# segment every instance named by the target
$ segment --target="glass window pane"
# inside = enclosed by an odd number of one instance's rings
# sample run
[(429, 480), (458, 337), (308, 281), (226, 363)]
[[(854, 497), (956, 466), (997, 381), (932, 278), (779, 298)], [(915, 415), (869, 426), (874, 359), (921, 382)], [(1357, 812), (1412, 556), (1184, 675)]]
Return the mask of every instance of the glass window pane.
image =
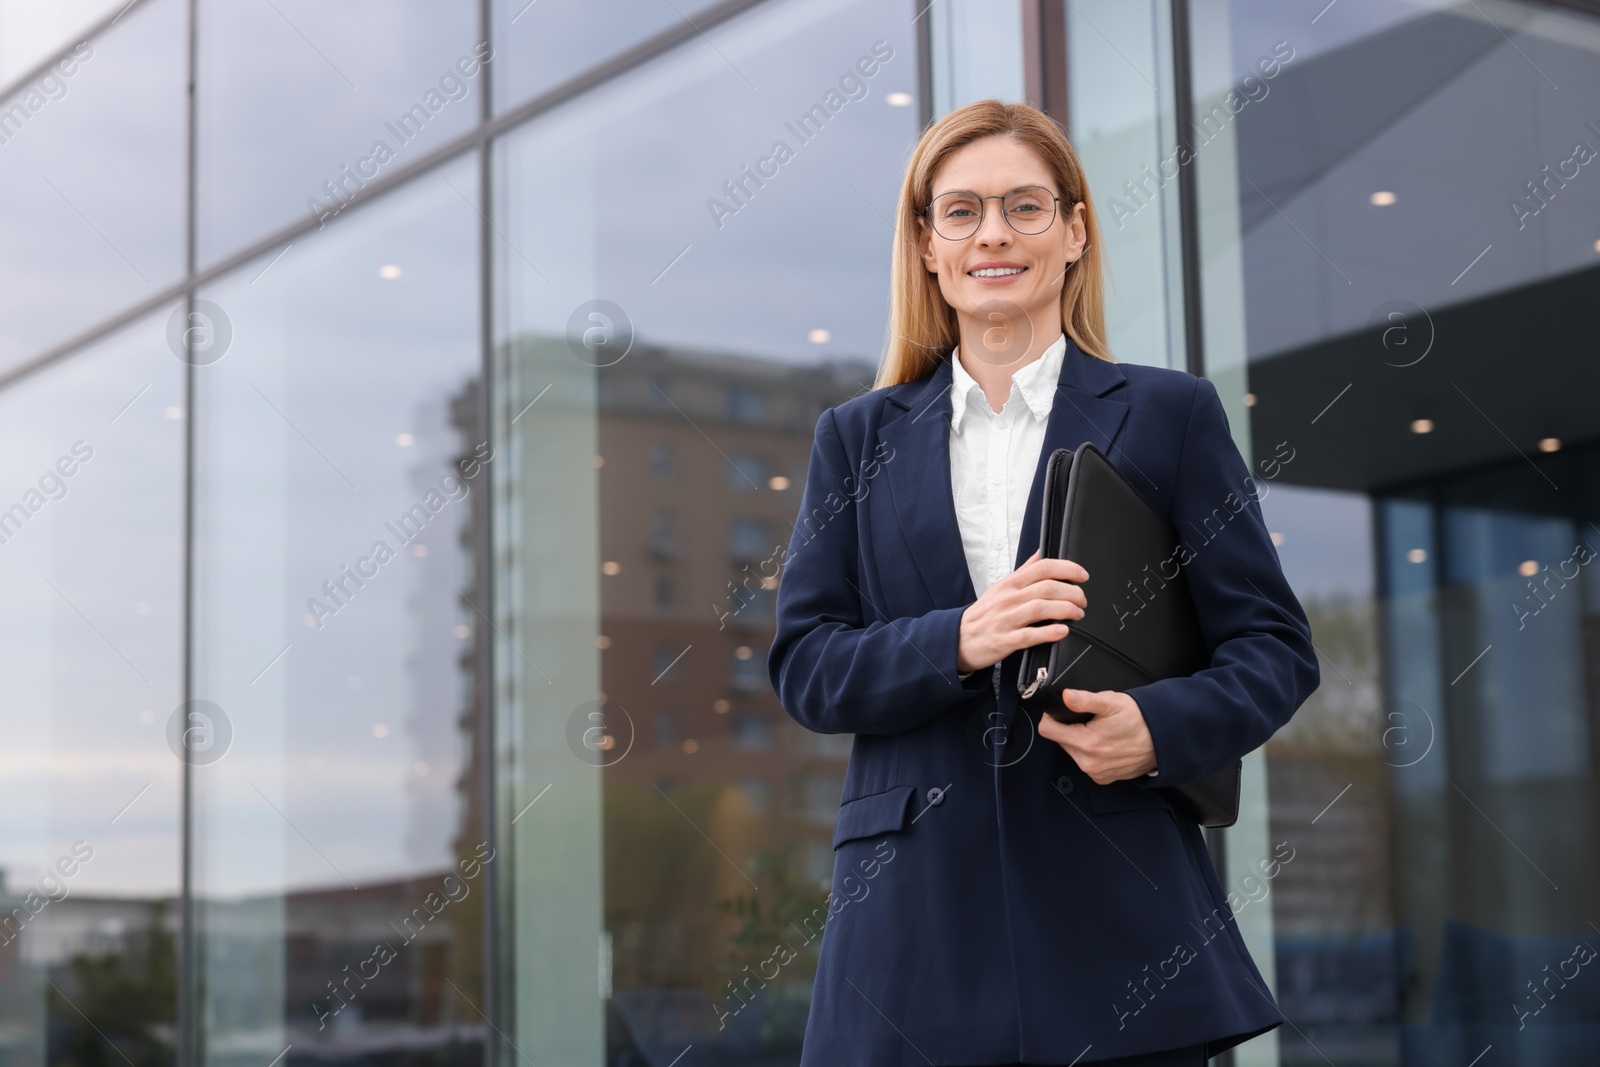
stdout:
[(463, 0), (355, 0), (335, 5), (306, 0), (273, 0), (269, 3), (204, 0), (199, 4), (198, 194), (199, 260), (203, 267), (295, 221), (336, 218), (347, 201), (372, 181), (384, 179), (477, 124), (488, 46), (477, 42), (477, 4)]
[[(796, 1061), (816, 959), (817, 940), (723, 1030), (715, 1019), (734, 1010), (727, 982), (772, 952), (771, 932), (750, 916), (809, 914), (828, 899), (832, 830), (849, 754), (849, 738), (818, 744), (782, 712), (765, 671), (781, 546), (791, 541), (817, 416), (870, 384), (884, 335), (894, 207), (905, 159), (918, 134), (915, 4), (794, 0), (765, 4), (508, 136), (496, 148), (496, 349), (502, 368), (497, 478), (498, 625), (518, 649), (498, 657), (508, 866), (507, 1033), (532, 1061), (669, 1063), (685, 1050), (729, 1064)], [(669, 515), (674, 553), (659, 552), (659, 515)]]
[(483, 836), (480, 693), (475, 674), (484, 639), (474, 531), (481, 529), (488, 444), (477, 423), (480, 353), (475, 157), (461, 160), (350, 214), (261, 273), (267, 261), (253, 263), (202, 293), (231, 324), (232, 347), (197, 372), (196, 694), (219, 705), (233, 733), (225, 757), (195, 768), (195, 889), (202, 936), (199, 982), (208, 1063), (269, 1061), (291, 1043), (308, 1057), (401, 1057), (423, 1045), (457, 1063), (481, 1060), (483, 873), (494, 852)]
[(680, 0), (671, 4), (654, 0), (492, 0), (492, 36), (499, 61), (493, 64), (495, 110), (503, 113), (623, 53), (642, 42), (688, 20), (697, 22), (704, 11), (717, 5), (715, 0)]
[(175, 955), (180, 877), (182, 763), (168, 743), (182, 714), (183, 448), (182, 365), (166, 347), (164, 315), (155, 315), (33, 374), (0, 394), (0, 655), (5, 743), (0, 752), (0, 1059), (13, 1067), (103, 1061), (108, 1041), (142, 1064), (170, 1063), (176, 1008)]
[(88, 27), (119, 9), (127, 6), (127, 0), (56, 0), (46, 5), (31, 0), (0, 0), (0, 83), (8, 83), (42, 62), (69, 42), (79, 39)]
[(1069, 98), (1072, 114), (1068, 127), (1086, 174), (1105, 239), (1102, 251), (1108, 274), (1106, 317), (1111, 350), (1117, 360), (1187, 369), (1186, 347), (1182, 335), (1182, 281), (1178, 246), (1176, 161), (1170, 158), (1175, 131), (1168, 6), (1129, 4), (1111, 0), (1075, 0), (1067, 12)]
[(1597, 549), (1595, 375), (1588, 309), (1596, 278), (1600, 186), (1587, 179), (1600, 138), (1585, 104), (1600, 76), (1600, 20), (1564, 5), (1377, 0), (1317, 6), (1314, 20), (1268, 0), (1192, 4), (1197, 178), (1208, 367), (1264, 481), (1281, 473), (1264, 508), (1323, 655), (1323, 687), (1267, 747), (1273, 837), (1297, 850), (1271, 886), (1279, 1003), (1297, 1026), (1276, 1033), (1285, 1063), (1323, 1059), (1420, 1064), (1479, 1056), (1496, 1026), (1493, 1055), (1511, 1064), (1584, 1061), (1600, 1003), (1566, 989), (1544, 1004), (1542, 981), (1595, 933), (1582, 903), (1600, 894), (1596, 754), (1594, 555)]
[(0, 327), (0, 372), (15, 366), (44, 349), (62, 343), (120, 309), (146, 298), (177, 279), (183, 270), (186, 61), (186, 5), (179, 0), (149, 0), (0, 104)]

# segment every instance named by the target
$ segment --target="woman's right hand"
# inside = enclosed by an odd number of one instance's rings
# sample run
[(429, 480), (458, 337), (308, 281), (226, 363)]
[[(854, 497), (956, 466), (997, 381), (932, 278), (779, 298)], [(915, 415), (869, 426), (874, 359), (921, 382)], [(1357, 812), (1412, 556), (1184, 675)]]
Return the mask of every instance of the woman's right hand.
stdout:
[(957, 670), (964, 673), (993, 665), (1017, 649), (1060, 640), (1070, 631), (1067, 622), (1054, 622), (1036, 627), (1029, 624), (1044, 619), (1082, 619), (1087, 597), (1078, 584), (1089, 579), (1088, 571), (1074, 561), (1062, 559), (1041, 559), (1037, 549), (1021, 566), (989, 587), (962, 613), (958, 645)]

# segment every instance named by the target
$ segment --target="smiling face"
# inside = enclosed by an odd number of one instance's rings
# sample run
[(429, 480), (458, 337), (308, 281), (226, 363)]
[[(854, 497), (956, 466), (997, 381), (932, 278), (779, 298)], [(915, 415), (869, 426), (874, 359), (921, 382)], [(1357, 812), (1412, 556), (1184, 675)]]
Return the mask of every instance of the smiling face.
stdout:
[[(1038, 329), (1059, 331), (1061, 293), (1067, 266), (1081, 255), (1086, 243), (1083, 203), (1071, 204), (1044, 162), (1029, 149), (1008, 136), (996, 135), (979, 139), (950, 154), (933, 178), (932, 197), (962, 189), (982, 197), (1001, 196), (1021, 186), (1040, 186), (1063, 199), (1055, 204), (1056, 218), (1041, 234), (1021, 234), (1003, 218), (1000, 200), (985, 200), (982, 223), (969, 236), (951, 241), (932, 230), (925, 216), (919, 219), (919, 248), (928, 270), (937, 275), (943, 299), (959, 313), (965, 335), (968, 321), (977, 322), (983, 307), (1003, 301), (1025, 315)], [(1023, 216), (1014, 216), (1026, 228), (1033, 228)]]

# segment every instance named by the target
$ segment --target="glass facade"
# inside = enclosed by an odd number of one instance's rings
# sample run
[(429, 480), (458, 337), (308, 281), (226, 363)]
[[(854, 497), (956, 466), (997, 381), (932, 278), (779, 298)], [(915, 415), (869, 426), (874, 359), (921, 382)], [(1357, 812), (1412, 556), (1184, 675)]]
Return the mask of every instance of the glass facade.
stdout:
[(928, 120), (967, 101), (1048, 87), (1090, 176), (1107, 245), (1110, 346), (1117, 359), (1202, 372), (1216, 383), (1322, 657), (1324, 688), (1247, 764), (1240, 822), (1207, 838), (1241, 930), (1290, 1023), (1218, 1057), (1232, 1064), (1584, 1064), (1600, 1042), (1600, 983), (1585, 965), (1600, 941), (1599, 653), (1600, 460), (1585, 315), (1600, 253), (1598, 17), (1577, 3), (1273, 2), (754, 0), (669, 5), (565, 0), (330, 5), (176, 0), (28, 5), (0, 0), (0, 655), (6, 737), (0, 772), (0, 1067), (307, 1067), (314, 1063), (794, 1064), (798, 1058), (834, 858), (830, 843), (852, 739), (807, 733), (784, 714), (765, 676), (774, 602), (819, 413), (869, 388), (885, 335), (893, 214), (904, 162)]

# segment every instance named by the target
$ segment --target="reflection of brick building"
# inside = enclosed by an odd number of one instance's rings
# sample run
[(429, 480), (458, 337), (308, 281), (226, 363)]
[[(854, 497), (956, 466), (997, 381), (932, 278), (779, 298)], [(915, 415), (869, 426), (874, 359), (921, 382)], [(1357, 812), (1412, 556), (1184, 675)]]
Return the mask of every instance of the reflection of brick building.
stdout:
[[(705, 893), (746, 890), (738, 872), (760, 855), (786, 856), (795, 879), (823, 897), (832, 862), (830, 834), (850, 749), (850, 737), (811, 734), (786, 717), (767, 678), (766, 655), (772, 637), (777, 580), (799, 508), (815, 425), (820, 413), (868, 387), (874, 367), (857, 361), (795, 367), (760, 359), (636, 346), (627, 359), (599, 374), (603, 688), (608, 706), (625, 710), (635, 730), (631, 750), (607, 772), (607, 850), (633, 871), (607, 871), (609, 925), (618, 934), (618, 987), (627, 985), (624, 957), (629, 950), (620, 881), (661, 885), (666, 876), (632, 850), (611, 847), (641, 830), (618, 791), (659, 802), (658, 788), (703, 817), (695, 819), (730, 861), (712, 855)], [(684, 961), (660, 974), (647, 965), (633, 978), (648, 985), (677, 985), (704, 968)], [(671, 916), (636, 917), (652, 940)], [(678, 909), (703, 903), (692, 899), (673, 902)]]

